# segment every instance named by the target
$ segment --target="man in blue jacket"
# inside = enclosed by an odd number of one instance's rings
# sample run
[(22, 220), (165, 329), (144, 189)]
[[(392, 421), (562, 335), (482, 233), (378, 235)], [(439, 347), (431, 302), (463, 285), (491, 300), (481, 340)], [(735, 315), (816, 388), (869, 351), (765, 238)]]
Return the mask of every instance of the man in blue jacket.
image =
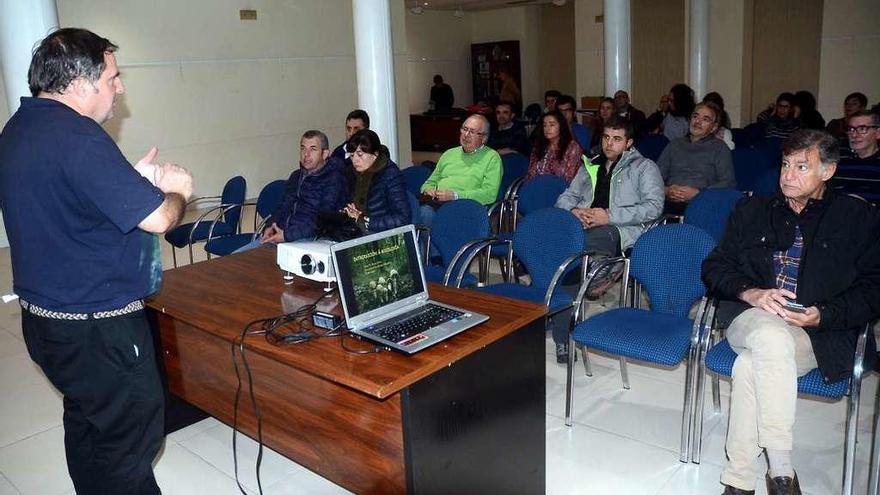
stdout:
[(284, 197), (280, 206), (267, 222), (268, 227), (264, 231), (261, 238), (261, 243), (274, 243), (289, 242), (313, 237), (315, 232), (316, 216), (319, 211), (338, 211), (346, 205), (349, 195), (349, 185), (344, 172), (344, 162), (338, 158), (331, 157), (328, 138), (322, 131), (310, 130), (302, 135), (300, 147), (300, 168), (292, 173), (288, 180)]

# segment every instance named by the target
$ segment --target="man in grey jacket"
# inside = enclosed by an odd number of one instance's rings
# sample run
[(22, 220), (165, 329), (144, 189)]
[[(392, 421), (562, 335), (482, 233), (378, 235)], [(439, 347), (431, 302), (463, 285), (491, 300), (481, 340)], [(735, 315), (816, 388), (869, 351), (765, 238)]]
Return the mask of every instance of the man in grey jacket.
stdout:
[(657, 163), (666, 185), (666, 204), (665, 209), (666, 213), (682, 214), (688, 202), (703, 188), (736, 187), (736, 183), (731, 152), (724, 142), (715, 137), (721, 113), (719, 108), (711, 103), (704, 102), (697, 105), (690, 118), (688, 135), (670, 142), (660, 156)]
[(614, 116), (605, 123), (602, 138), (603, 156), (594, 164), (589, 163), (579, 170), (569, 187), (557, 200), (556, 207), (570, 210), (584, 225), (588, 250), (604, 256), (614, 256), (631, 247), (650, 222), (661, 216), (664, 198), (663, 180), (656, 164), (633, 148), (633, 126), (626, 118)]
[[(571, 211), (583, 224), (586, 240), (586, 249), (596, 257), (606, 257), (618, 255), (633, 245), (637, 239), (647, 228), (649, 223), (661, 216), (664, 199), (663, 181), (656, 164), (633, 148), (633, 125), (629, 120), (615, 115), (605, 122), (601, 141), (603, 156), (594, 164), (585, 160), (585, 166), (580, 168), (569, 187), (558, 198), (555, 206)], [(566, 312), (555, 316), (550, 324), (556, 346), (557, 362), (563, 363), (568, 361), (568, 322), (571, 314)], [(613, 282), (615, 277), (609, 276), (609, 281)]]

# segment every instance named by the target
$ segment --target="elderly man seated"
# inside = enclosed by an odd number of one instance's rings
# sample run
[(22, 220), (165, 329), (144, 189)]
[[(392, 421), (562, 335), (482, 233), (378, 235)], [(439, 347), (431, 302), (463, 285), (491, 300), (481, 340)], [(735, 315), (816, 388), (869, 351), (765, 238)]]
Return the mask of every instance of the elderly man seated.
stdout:
[[(615, 115), (605, 122), (602, 139), (603, 156), (594, 164), (587, 162), (580, 168), (569, 187), (559, 197), (555, 206), (571, 211), (581, 222), (584, 228), (587, 249), (599, 257), (618, 255), (633, 245), (637, 239), (647, 228), (647, 224), (659, 217), (662, 213), (664, 192), (662, 178), (655, 163), (641, 155), (638, 150), (632, 147), (634, 130), (631, 121)], [(567, 362), (567, 318), (563, 317), (561, 322), (555, 321), (551, 323), (557, 350), (557, 362)], [(607, 282), (615, 282), (614, 276), (609, 274)]]
[(465, 120), (460, 130), (460, 146), (448, 150), (442, 154), (433, 172), (421, 187), (422, 192), (420, 213), (423, 224), (430, 226), (437, 207), (444, 202), (460, 199), (471, 199), (486, 205), (493, 203), (496, 199), (501, 180), (502, 168), (500, 155), (494, 150), (486, 146), (490, 129), (490, 125), (487, 119), (481, 115), (473, 115)]
[[(828, 132), (799, 129), (783, 143), (779, 193), (772, 196), (754, 196), (739, 203), (731, 215), (724, 238), (702, 265), (702, 278), (712, 294), (733, 302), (733, 318), (725, 335), (737, 356), (733, 367), (730, 417), (726, 448), (728, 462), (721, 475), (725, 495), (753, 493), (759, 472), (757, 459), (765, 451), (770, 467), (765, 477), (768, 494), (801, 494), (799, 482), (791, 463), (798, 377), (817, 367), (827, 381), (837, 381), (850, 375), (859, 330), (880, 315), (880, 216), (875, 208), (857, 198), (836, 194), (827, 184), (835, 172), (839, 154), (837, 141)], [(871, 369), (875, 358), (874, 339), (869, 337), (866, 368)]]
[(682, 214), (686, 205), (703, 188), (735, 187), (736, 183), (731, 153), (726, 144), (714, 136), (719, 124), (721, 112), (716, 105), (704, 102), (697, 105), (690, 117), (688, 135), (671, 141), (663, 151), (657, 163), (666, 185), (666, 213)]

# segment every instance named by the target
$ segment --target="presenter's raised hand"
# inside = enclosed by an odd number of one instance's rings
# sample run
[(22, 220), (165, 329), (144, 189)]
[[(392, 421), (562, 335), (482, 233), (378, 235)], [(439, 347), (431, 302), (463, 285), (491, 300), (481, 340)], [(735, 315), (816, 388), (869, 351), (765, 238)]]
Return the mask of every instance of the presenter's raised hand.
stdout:
[(158, 168), (155, 162), (155, 160), (158, 154), (158, 150), (157, 146), (152, 146), (145, 156), (134, 165), (135, 170), (141, 175), (149, 180), (154, 185), (156, 185), (158, 181), (157, 172)]
[(180, 194), (188, 201), (193, 191), (192, 174), (184, 168), (169, 162), (167, 162), (157, 166), (156, 176), (157, 178), (156, 186), (164, 192)]

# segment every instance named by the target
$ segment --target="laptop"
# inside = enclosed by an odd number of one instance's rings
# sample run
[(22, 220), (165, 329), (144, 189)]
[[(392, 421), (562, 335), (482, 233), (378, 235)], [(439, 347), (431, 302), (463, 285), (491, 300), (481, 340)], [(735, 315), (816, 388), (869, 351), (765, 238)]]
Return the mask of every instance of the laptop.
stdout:
[(487, 320), (488, 316), (430, 300), (413, 224), (331, 245), (331, 250), (340, 295), (348, 327), (352, 333), (392, 349), (411, 354), (433, 345)]

